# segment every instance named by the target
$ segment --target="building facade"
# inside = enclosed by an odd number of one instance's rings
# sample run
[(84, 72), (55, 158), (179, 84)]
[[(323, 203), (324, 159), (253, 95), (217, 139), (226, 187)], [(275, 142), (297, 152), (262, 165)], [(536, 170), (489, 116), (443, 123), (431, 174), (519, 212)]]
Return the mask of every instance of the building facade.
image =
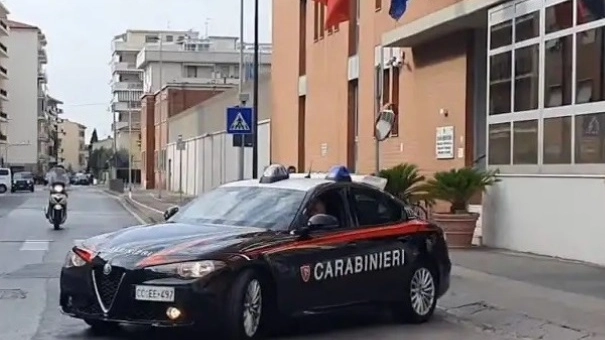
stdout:
[(4, 92), (12, 93), (11, 100), (5, 102), (6, 112), (18, 112), (18, 114), (11, 115), (8, 123), (9, 137), (7, 162), (12, 166), (21, 166), (31, 171), (39, 171), (39, 154), (44, 151), (44, 144), (49, 140), (40, 121), (45, 121), (47, 117), (45, 112), (47, 95), (46, 90), (47, 77), (44, 68), (48, 61), (46, 51), (46, 37), (38, 27), (14, 21), (7, 21), (11, 33), (8, 39), (8, 48), (16, 57), (8, 59), (8, 67), (10, 74), (8, 81), (8, 89)]
[(115, 132), (117, 142), (119, 142), (118, 149), (127, 149), (132, 151), (133, 159), (132, 166), (134, 170), (140, 168), (140, 153), (137, 146), (140, 132), (141, 97), (143, 93), (143, 70), (136, 68), (137, 55), (146, 44), (155, 44), (160, 36), (168, 42), (196, 32), (182, 31), (158, 31), (136, 30), (127, 30), (126, 32), (115, 37), (112, 41), (112, 57), (111, 68), (112, 74), (111, 89), (113, 96), (111, 106), (112, 111), (116, 118), (116, 123), (112, 128)]
[(64, 119), (59, 123), (60, 139), (60, 145), (59, 156), (64, 167), (74, 172), (84, 171), (87, 165), (86, 160), (88, 152), (88, 148), (85, 141), (85, 136), (86, 126), (79, 123)]
[[(369, 173), (404, 162), (416, 163), (427, 176), (436, 171), (467, 166), (498, 168), (503, 179), (483, 197), (483, 242), (492, 246), (605, 264), (599, 243), (605, 217), (600, 212), (604, 200), (605, 134), (602, 130), (605, 105), (603, 70), (605, 17), (603, 0), (455, 0), (411, 1), (403, 18), (397, 22), (388, 15), (389, 1), (350, 1), (349, 20), (334, 27), (324, 27), (327, 9), (316, 0), (290, 2), (273, 0), (273, 19), (273, 103), (271, 161), (324, 170), (335, 164), (344, 164), (359, 172)], [(375, 116), (381, 105), (393, 103), (397, 116), (391, 137), (377, 145), (374, 138)], [(585, 234), (597, 236), (586, 241)]]
[(7, 158), (8, 148), (8, 125), (9, 117), (7, 109), (4, 103), (9, 97), (6, 95), (2, 95), (3, 91), (7, 91), (8, 81), (8, 50), (7, 48), (9, 32), (8, 20), (7, 17), (9, 13), (8, 9), (0, 2), (0, 167), (4, 164)]

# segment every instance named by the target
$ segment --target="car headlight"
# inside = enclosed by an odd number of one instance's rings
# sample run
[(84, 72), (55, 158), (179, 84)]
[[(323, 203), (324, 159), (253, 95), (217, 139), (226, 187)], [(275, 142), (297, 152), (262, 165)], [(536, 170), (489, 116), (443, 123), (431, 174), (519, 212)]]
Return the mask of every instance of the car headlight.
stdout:
[(146, 269), (159, 273), (177, 275), (180, 277), (188, 279), (193, 278), (201, 278), (219, 269), (224, 268), (226, 264), (220, 261), (206, 260), (200, 261), (185, 262), (162, 265), (147, 267)]
[(54, 187), (53, 185), (53, 191), (61, 193), (59, 192), (63, 192), (64, 189), (63, 186), (59, 185), (55, 185)]
[(64, 267), (68, 268), (73, 267), (80, 267), (85, 265), (86, 263), (87, 262), (74, 252), (74, 251), (70, 250), (67, 255), (65, 260)]

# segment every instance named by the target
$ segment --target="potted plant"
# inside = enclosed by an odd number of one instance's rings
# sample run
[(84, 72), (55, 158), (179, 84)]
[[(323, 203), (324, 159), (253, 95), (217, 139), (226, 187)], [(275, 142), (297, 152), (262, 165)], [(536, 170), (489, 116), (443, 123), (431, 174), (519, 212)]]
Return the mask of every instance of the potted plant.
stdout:
[(427, 191), (432, 198), (448, 202), (450, 206), (449, 212), (443, 213), (433, 213), (432, 217), (435, 222), (443, 228), (446, 235), (449, 246), (457, 248), (471, 248), (473, 236), (476, 227), (479, 214), (469, 212), (468, 208), (469, 202), (474, 195), (483, 191), (500, 180), (496, 176), (498, 171), (485, 171), (472, 168), (462, 168), (435, 173), (433, 178), (427, 181), (423, 189)]
[(421, 175), (419, 169), (415, 164), (403, 163), (388, 169), (381, 170), (378, 175), (383, 178), (387, 179), (385, 190), (405, 203), (409, 204), (416, 214), (422, 217), (427, 217), (427, 209), (432, 203), (423, 187), (426, 177)]

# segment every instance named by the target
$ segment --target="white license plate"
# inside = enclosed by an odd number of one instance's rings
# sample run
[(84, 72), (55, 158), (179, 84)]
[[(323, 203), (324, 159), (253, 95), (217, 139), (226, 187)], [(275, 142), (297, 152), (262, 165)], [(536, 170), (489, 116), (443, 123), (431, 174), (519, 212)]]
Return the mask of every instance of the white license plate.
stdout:
[(174, 298), (175, 292), (174, 288), (170, 287), (150, 286), (145, 286), (137, 285), (135, 288), (135, 299), (139, 301), (169, 302), (174, 302)]

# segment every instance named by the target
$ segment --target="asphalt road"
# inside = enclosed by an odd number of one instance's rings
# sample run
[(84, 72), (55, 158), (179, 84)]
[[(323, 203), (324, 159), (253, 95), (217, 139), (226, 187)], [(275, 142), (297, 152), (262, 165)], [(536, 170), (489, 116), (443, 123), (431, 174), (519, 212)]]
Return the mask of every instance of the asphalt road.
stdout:
[[(58, 283), (59, 271), (67, 251), (76, 241), (124, 227), (137, 224), (137, 220), (121, 206), (117, 200), (97, 189), (89, 188), (74, 188), (69, 197), (68, 219), (63, 230), (54, 231), (42, 215), (47, 193), (39, 189), (34, 193), (11, 194), (0, 196), (0, 340), (39, 340), (62, 339), (78, 340), (91, 339), (103, 340), (118, 339), (188, 339), (192, 336), (184, 332), (169, 330), (155, 330), (127, 327), (112, 335), (102, 337), (91, 334), (84, 322), (61, 315), (58, 309)], [(299, 328), (283, 339), (384, 339), (433, 339), (498, 340), (497, 336), (468, 328), (440, 314), (436, 315), (432, 322), (422, 325), (396, 325), (391, 323), (388, 317), (369, 312), (330, 318), (302, 320)]]

